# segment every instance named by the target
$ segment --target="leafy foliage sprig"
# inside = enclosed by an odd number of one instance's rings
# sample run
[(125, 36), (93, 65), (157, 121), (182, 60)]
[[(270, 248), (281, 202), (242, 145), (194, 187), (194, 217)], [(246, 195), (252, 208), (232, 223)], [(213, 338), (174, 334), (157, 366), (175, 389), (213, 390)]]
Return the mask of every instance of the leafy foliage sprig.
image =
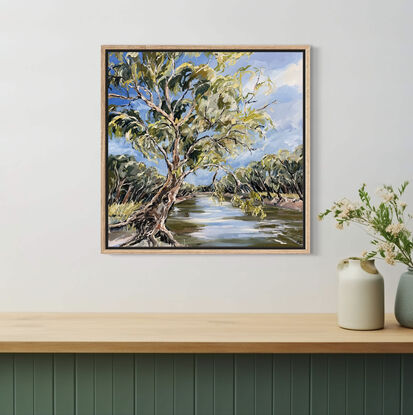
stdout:
[(359, 197), (359, 202), (353, 202), (345, 198), (333, 203), (331, 208), (319, 214), (318, 218), (321, 220), (325, 217), (332, 214), (336, 221), (336, 228), (343, 229), (344, 225), (357, 224), (364, 228), (371, 237), (372, 248), (363, 252), (361, 257), (364, 259), (383, 258), (388, 264), (393, 265), (397, 262), (403, 263), (410, 267), (413, 267), (412, 253), (413, 249), (412, 233), (407, 229), (406, 222), (413, 217), (406, 213), (407, 204), (401, 200), (408, 185), (407, 180), (396, 190), (391, 185), (385, 185), (378, 189), (377, 193), (381, 200), (379, 204), (374, 204), (365, 184), (364, 183), (358, 191)]

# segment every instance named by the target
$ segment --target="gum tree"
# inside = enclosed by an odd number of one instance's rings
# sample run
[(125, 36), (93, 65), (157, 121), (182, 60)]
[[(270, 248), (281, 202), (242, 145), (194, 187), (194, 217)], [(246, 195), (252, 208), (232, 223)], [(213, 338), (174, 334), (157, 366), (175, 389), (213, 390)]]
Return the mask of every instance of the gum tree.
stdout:
[(162, 183), (164, 178), (159, 173), (155, 167), (147, 167), (143, 162), (137, 162), (134, 156), (120, 155), (116, 156), (110, 155), (107, 163), (108, 175), (108, 203), (124, 204), (130, 201), (149, 201)]
[[(237, 68), (236, 62), (246, 53), (230, 52), (191, 53), (179, 52), (123, 52), (110, 54), (108, 73), (109, 90), (108, 133), (110, 137), (124, 137), (146, 158), (152, 160), (159, 159), (166, 165), (167, 173), (164, 183), (149, 202), (125, 221), (110, 225), (110, 230), (132, 225), (137, 232), (121, 245), (132, 246), (144, 240), (152, 246), (158, 246), (158, 239), (175, 246), (179, 245), (165, 225), (166, 219), (187, 176), (204, 168), (212, 172), (220, 170), (230, 171), (227, 160), (239, 151), (251, 151), (255, 140), (264, 137), (266, 130), (273, 127), (271, 118), (265, 111), (274, 101), (260, 107), (257, 103), (257, 94), (272, 89), (271, 80), (263, 78), (259, 71), (248, 66)], [(252, 80), (253, 87), (246, 89), (244, 85), (246, 80)]]
[(261, 162), (264, 168), (268, 173), (268, 184), (272, 183), (278, 195), (279, 193), (279, 189), (283, 189), (286, 192), (296, 193), (302, 201), (304, 197), (304, 167), (303, 148), (300, 144), (292, 153), (287, 150), (281, 150), (276, 154), (271, 154), (264, 157)]

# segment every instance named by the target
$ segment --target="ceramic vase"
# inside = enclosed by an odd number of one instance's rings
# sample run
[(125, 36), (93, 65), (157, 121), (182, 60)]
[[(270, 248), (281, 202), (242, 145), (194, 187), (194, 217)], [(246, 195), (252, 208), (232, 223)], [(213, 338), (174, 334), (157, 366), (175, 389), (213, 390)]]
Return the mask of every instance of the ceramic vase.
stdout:
[(363, 260), (350, 258), (341, 261), (338, 267), (338, 324), (341, 328), (356, 330), (375, 330), (384, 328), (384, 281), (382, 276), (375, 267), (374, 260)]
[(413, 268), (409, 267), (407, 271), (401, 275), (397, 290), (395, 305), (395, 314), (396, 318), (400, 325), (405, 326), (403, 327), (413, 328)]

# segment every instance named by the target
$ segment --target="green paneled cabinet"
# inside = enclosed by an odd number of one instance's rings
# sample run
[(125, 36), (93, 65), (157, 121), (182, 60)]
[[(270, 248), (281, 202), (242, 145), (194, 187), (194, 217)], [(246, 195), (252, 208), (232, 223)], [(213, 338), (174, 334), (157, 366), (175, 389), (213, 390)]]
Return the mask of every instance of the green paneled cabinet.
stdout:
[(354, 354), (184, 354), (0, 354), (0, 415), (268, 415), (337, 415), (413, 415), (413, 355), (407, 354), (366, 355)]

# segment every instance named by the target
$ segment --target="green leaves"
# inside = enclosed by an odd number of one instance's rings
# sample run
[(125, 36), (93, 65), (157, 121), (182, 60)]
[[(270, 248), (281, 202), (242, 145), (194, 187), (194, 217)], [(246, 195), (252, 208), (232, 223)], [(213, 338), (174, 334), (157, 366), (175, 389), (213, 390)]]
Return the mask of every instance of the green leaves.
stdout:
[[(273, 86), (270, 80), (263, 77), (260, 70), (247, 65), (229, 73), (225, 69), (237, 63), (240, 58), (249, 54), (242, 52), (205, 52), (201, 53), (138, 51), (114, 53), (115, 59), (109, 59), (108, 78), (109, 82), (108, 133), (110, 137), (125, 137), (145, 157), (152, 160), (164, 158), (169, 173), (181, 178), (200, 169), (217, 170), (224, 167), (227, 160), (241, 152), (252, 151), (255, 141), (264, 138), (267, 131), (275, 127), (265, 109), (268, 105), (260, 109), (254, 106), (256, 96), (264, 89), (270, 90)], [(264, 164), (255, 164), (244, 171), (240, 170), (227, 181), (239, 191), (248, 190), (251, 194), (247, 200), (242, 200), (241, 205), (257, 216), (263, 214), (260, 192), (274, 190), (279, 191), (290, 191), (302, 198), (303, 190), (303, 166), (302, 149), (292, 153), (280, 153), (270, 171), (265, 169)], [(245, 91), (245, 83), (257, 78), (250, 92)], [(125, 101), (119, 106), (111, 98)], [(116, 168), (111, 174), (119, 179)], [(240, 190), (237, 176), (244, 187)]]
[[(192, 63), (188, 62), (184, 62), (178, 67), (166, 82), (167, 82), (170, 89), (174, 94), (178, 94), (181, 91), (185, 91), (190, 87), (190, 83), (193, 79), (193, 76), (196, 69)], [(162, 85), (162, 89), (165, 89), (166, 85)]]
[(120, 155), (110, 155), (107, 162), (108, 180), (108, 204), (118, 204), (127, 203), (133, 201), (148, 201), (156, 189), (163, 183), (164, 179), (155, 169), (146, 167), (144, 163), (135, 161), (137, 160), (132, 156)]
[(248, 198), (242, 198), (235, 194), (232, 198), (232, 203), (235, 207), (239, 207), (241, 209), (245, 212), (250, 214), (253, 216), (260, 216), (261, 219), (265, 219), (266, 215), (263, 208), (261, 196), (256, 192), (250, 191)]
[(405, 181), (399, 188), (398, 190), (399, 196), (402, 196), (404, 193), (409, 183), (409, 181)]
[(282, 198), (281, 194), (293, 196), (295, 198), (302, 198), (303, 192), (303, 180), (302, 147), (298, 146), (295, 151), (291, 153), (285, 149), (277, 154), (267, 155), (260, 161), (251, 163), (246, 167), (237, 168), (233, 173), (229, 173), (220, 180), (216, 182), (214, 192), (217, 198), (221, 200), (225, 194), (233, 194), (232, 203), (246, 212), (256, 216), (265, 217), (265, 213), (263, 208), (264, 198), (271, 199), (276, 195), (279, 202)]
[(247, 55), (251, 55), (251, 53), (247, 52), (213, 52), (213, 54), (216, 60), (216, 65), (215, 70), (219, 72), (222, 71), (228, 66), (234, 65), (241, 57)]
[(364, 183), (358, 191), (360, 202), (356, 203), (351, 202), (347, 199), (335, 202), (331, 208), (319, 214), (319, 219), (323, 219), (327, 215), (332, 214), (337, 222), (338, 226), (342, 228), (343, 224), (357, 223), (366, 229), (368, 233), (373, 235), (371, 243), (375, 248), (369, 252), (366, 251), (363, 257), (369, 259), (377, 257), (384, 258), (386, 262), (392, 265), (396, 262), (401, 262), (409, 266), (413, 265), (412, 255), (413, 247), (412, 236), (406, 225), (407, 218), (405, 216), (406, 204), (399, 199), (405, 192), (408, 182), (404, 182), (396, 192), (392, 186), (386, 185), (382, 186), (377, 192), (381, 200), (378, 204), (373, 204), (372, 199), (366, 188)]
[(284, 188), (288, 192), (298, 194), (299, 198), (303, 200), (304, 194), (304, 171), (303, 148), (300, 144), (291, 154), (288, 150), (280, 150), (278, 154), (266, 155), (261, 161), (263, 168), (267, 171), (270, 178), (276, 177), (276, 180), (270, 179), (268, 180), (277, 192), (279, 187)]

